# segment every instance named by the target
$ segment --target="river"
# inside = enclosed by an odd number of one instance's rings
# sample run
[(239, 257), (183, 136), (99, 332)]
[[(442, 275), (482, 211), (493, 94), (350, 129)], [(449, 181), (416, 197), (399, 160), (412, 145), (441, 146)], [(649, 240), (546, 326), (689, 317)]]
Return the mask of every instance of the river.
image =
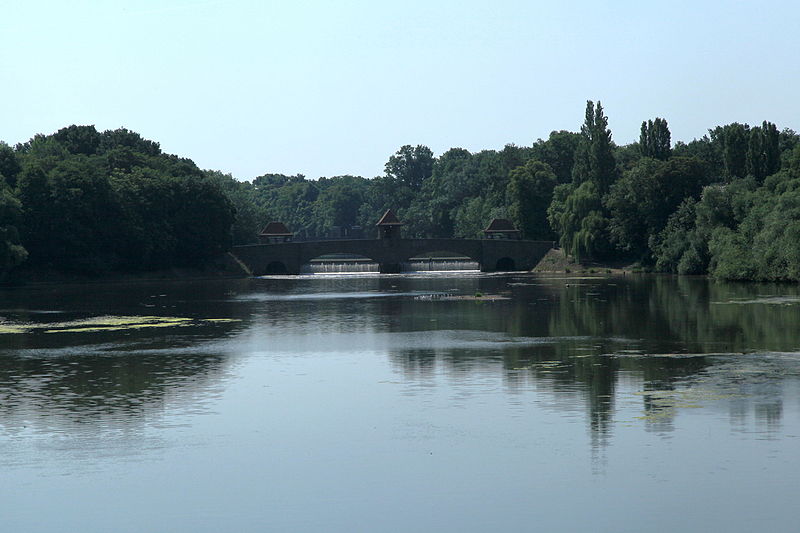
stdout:
[(796, 491), (800, 479), (800, 292), (797, 285), (723, 284), (700, 278), (450, 273), (417, 275), (319, 275), (219, 281), (48, 286), (0, 291), (0, 532), (97, 532), (614, 531), (796, 531)]

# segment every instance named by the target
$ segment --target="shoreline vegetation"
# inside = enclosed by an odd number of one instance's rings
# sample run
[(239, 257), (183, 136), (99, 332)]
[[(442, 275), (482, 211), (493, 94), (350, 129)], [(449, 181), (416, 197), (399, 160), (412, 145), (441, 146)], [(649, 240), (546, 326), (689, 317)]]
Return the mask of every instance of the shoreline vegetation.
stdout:
[[(55, 270), (21, 270), (15, 275), (6, 277), (0, 284), (2, 289), (47, 287), (51, 286), (95, 284), (140, 283), (168, 281), (193, 281), (235, 279), (245, 279), (253, 276), (231, 253), (227, 252), (197, 267), (180, 267), (142, 272), (108, 272), (100, 274), (87, 275), (78, 273), (67, 273)], [(589, 275), (595, 277), (654, 273), (638, 264), (608, 263), (578, 263), (568, 256), (560, 249), (552, 249), (534, 269), (516, 274), (555, 274), (578, 278)], [(448, 295), (435, 298), (441, 300), (462, 300), (491, 301), (506, 300), (509, 296), (490, 294), (476, 294), (474, 295)]]
[(192, 267), (174, 267), (155, 270), (136, 272), (112, 271), (93, 274), (85, 274), (73, 272), (66, 272), (50, 269), (21, 269), (5, 277), (0, 283), (0, 288), (19, 288), (44, 287), (55, 285), (63, 285), (134, 283), (142, 283), (162, 281), (177, 281), (243, 279), (253, 275), (235, 259), (230, 253), (226, 253), (208, 260), (203, 264)]
[(659, 272), (710, 276), (721, 280), (800, 281), (800, 135), (767, 121), (755, 126), (738, 123), (717, 126), (693, 141), (672, 143), (666, 119), (643, 120), (638, 143), (615, 145), (602, 104), (588, 101), (580, 131), (556, 131), (528, 146), (507, 145), (501, 149), (472, 152), (454, 147), (435, 157), (429, 147), (405, 145), (387, 159), (384, 175), (369, 178), (348, 175), (310, 179), (302, 175), (265, 174), (244, 182), (220, 171), (199, 169), (191, 159), (163, 153), (158, 144), (124, 128), (99, 132), (92, 126), (72, 125), (12, 147), (0, 141), (0, 284), (11, 285), (26, 283), (236, 277), (242, 268), (225, 255), (232, 245), (257, 243), (260, 230), (268, 221), (283, 221), (298, 239), (374, 237), (376, 218), (391, 207), (404, 223), (404, 237), (477, 238), (492, 218), (509, 218), (528, 240), (556, 240), (562, 249), (547, 256), (534, 272), (595, 273)]

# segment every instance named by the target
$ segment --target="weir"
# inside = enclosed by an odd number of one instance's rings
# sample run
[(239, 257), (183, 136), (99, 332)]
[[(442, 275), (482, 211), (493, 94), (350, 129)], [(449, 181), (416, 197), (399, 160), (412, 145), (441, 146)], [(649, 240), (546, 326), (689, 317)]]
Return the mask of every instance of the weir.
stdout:
[[(380, 273), (380, 264), (368, 259), (317, 259), (301, 266), (300, 273), (305, 274), (365, 273)], [(468, 258), (444, 258), (432, 257), (430, 258), (413, 258), (400, 264), (400, 272), (431, 272), (464, 271), (480, 271), (480, 264)]]
[[(301, 274), (305, 265), (311, 265), (313, 259), (332, 254), (346, 254), (363, 257), (377, 264), (379, 273), (399, 273), (416, 262), (411, 259), (437, 252), (445, 251), (468, 258), (478, 265), (478, 269), (484, 272), (509, 271), (530, 271), (555, 244), (551, 241), (472, 239), (414, 239), (392, 238), (388, 239), (362, 239), (295, 242), (283, 242), (233, 247), (231, 251), (236, 258), (248, 267), (254, 275), (283, 274)], [(327, 268), (313, 266), (309, 268)]]

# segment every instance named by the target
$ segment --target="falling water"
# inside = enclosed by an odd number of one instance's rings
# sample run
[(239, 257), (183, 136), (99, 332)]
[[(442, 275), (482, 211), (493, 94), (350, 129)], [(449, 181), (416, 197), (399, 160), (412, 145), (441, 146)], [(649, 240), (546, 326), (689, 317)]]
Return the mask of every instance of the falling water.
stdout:
[(467, 258), (413, 258), (401, 264), (401, 270), (408, 272), (422, 272), (445, 271), (460, 271), (481, 270), (478, 263)]
[[(360, 273), (380, 273), (380, 265), (368, 259), (331, 259), (329, 260), (315, 260), (302, 266), (301, 273), (306, 274)], [(401, 272), (426, 272), (449, 271), (469, 271), (480, 270), (479, 264), (467, 258), (413, 258), (408, 261), (401, 262)]]
[(301, 273), (306, 274), (348, 273), (375, 273), (379, 272), (379, 264), (368, 259), (358, 260), (340, 260), (316, 260), (306, 264), (301, 267)]

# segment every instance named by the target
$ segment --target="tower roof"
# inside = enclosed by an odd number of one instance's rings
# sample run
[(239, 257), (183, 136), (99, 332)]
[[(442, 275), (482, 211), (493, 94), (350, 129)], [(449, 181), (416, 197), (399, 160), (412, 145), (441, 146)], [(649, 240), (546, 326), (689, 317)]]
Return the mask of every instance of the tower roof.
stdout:
[(502, 218), (495, 218), (484, 231), (485, 233), (504, 232), (502, 233), (514, 232), (518, 231), (510, 220)]
[(397, 226), (404, 225), (396, 216), (392, 209), (388, 209), (377, 223), (376, 226)]
[(260, 235), (271, 236), (293, 236), (293, 233), (290, 232), (283, 222), (274, 221), (267, 224), (262, 231)]

